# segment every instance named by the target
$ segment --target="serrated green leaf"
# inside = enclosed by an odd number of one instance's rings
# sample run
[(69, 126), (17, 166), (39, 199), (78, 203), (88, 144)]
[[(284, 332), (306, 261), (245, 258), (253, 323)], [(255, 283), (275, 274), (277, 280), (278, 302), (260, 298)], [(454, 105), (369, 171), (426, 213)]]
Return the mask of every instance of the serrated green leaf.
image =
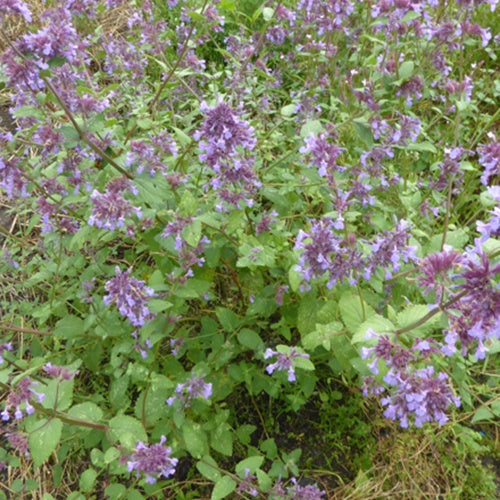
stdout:
[(233, 479), (228, 476), (222, 476), (216, 483), (212, 492), (211, 500), (219, 500), (226, 497), (236, 489), (237, 483)]
[[(446, 243), (452, 247), (457, 250), (463, 250), (465, 246), (469, 241), (469, 236), (467, 232), (463, 229), (457, 229), (459, 230), (448, 231), (446, 235)], [(441, 246), (443, 238), (442, 232), (433, 236), (430, 240), (428, 247), (428, 253), (433, 253), (441, 251)]]
[(239, 343), (243, 346), (253, 350), (260, 351), (264, 347), (264, 343), (258, 334), (258, 333), (253, 330), (247, 328), (243, 328), (238, 334), (237, 336)]
[(148, 302), (148, 307), (152, 313), (156, 314), (164, 311), (171, 308), (174, 305), (170, 302), (165, 300), (157, 299), (150, 299)]
[(195, 219), (192, 223), (188, 225), (184, 228), (182, 232), (183, 238), (191, 247), (196, 248), (198, 245), (201, 238), (202, 232), (202, 225), (200, 221)]
[(297, 104), (290, 104), (281, 108), (281, 115), (284, 117), (290, 117), (295, 113), (296, 105)]
[(310, 333), (316, 329), (318, 311), (320, 310), (321, 304), (314, 295), (310, 294), (303, 296), (298, 308), (297, 327), (301, 336), (305, 336), (306, 334)]
[(420, 16), (421, 18), (421, 13), (418, 12), (414, 10), (409, 10), (403, 17), (401, 20), (402, 23), (406, 23), (415, 19), (418, 19)]
[(198, 459), (205, 455), (209, 455), (208, 442), (206, 432), (202, 429), (201, 425), (188, 420), (183, 423), (182, 428), (182, 434), (184, 443), (188, 452), (194, 457)]
[(255, 474), (256, 470), (261, 466), (264, 461), (264, 456), (252, 456), (241, 461), (237, 464), (235, 468), (235, 472), (243, 478), (246, 470), (250, 470), (250, 474)]
[(53, 332), (54, 338), (65, 339), (71, 339), (80, 336), (84, 334), (84, 321), (80, 318), (76, 316), (72, 315), (68, 315), (63, 318), (57, 322)]
[[(143, 411), (144, 411), (148, 425), (154, 424), (164, 416), (165, 412), (165, 404), (167, 399), (171, 393), (175, 384), (171, 380), (164, 376), (155, 374), (152, 378), (152, 383), (148, 390), (143, 391), (142, 397), (138, 399), (135, 410), (135, 416), (138, 418), (142, 418)], [(146, 401), (144, 403), (144, 396), (146, 397)]]
[[(412, 305), (399, 312), (397, 315), (397, 320), (398, 328), (405, 328), (414, 325), (429, 313), (429, 308), (425, 305)], [(429, 319), (429, 320), (408, 332), (411, 335), (419, 335), (430, 332), (440, 320), (442, 314), (438, 313)]]
[(42, 404), (44, 408), (51, 409), (55, 408), (60, 411), (65, 411), (70, 407), (73, 396), (74, 380), (66, 380), (52, 379), (43, 390), (45, 398)]
[(105, 488), (105, 494), (108, 496), (109, 500), (119, 500), (126, 497), (125, 496), (126, 492), (126, 488), (123, 484), (114, 483)]
[(33, 460), (33, 465), (36, 469), (45, 462), (56, 448), (59, 443), (63, 425), (62, 421), (56, 418), (49, 419), (43, 419), (35, 421), (31, 425), (27, 425), (27, 429), (29, 433), (28, 440), (30, 452)]
[(302, 277), (300, 273), (294, 269), (293, 265), (289, 270), (288, 275), (288, 279), (290, 287), (293, 292), (297, 292), (299, 289), (300, 285), (302, 281)]
[(339, 301), (339, 309), (342, 320), (347, 328), (352, 332), (356, 332), (359, 326), (365, 321), (376, 314), (372, 307), (365, 303), (362, 304), (359, 296), (349, 292), (342, 295)]
[(300, 136), (304, 138), (309, 137), (311, 134), (316, 135), (324, 130), (323, 126), (319, 120), (307, 120), (305, 124), (302, 127), (300, 132)]
[(134, 449), (138, 441), (147, 442), (147, 434), (143, 426), (139, 420), (127, 415), (118, 415), (109, 421), (110, 434), (113, 440), (119, 441), (124, 446), (128, 449)]
[(13, 115), (15, 118), (32, 117), (37, 118), (35, 119), (43, 120), (44, 117), (43, 114), (39, 109), (34, 106), (22, 106), (17, 108), (13, 111)]
[(222, 454), (227, 456), (231, 456), (233, 451), (233, 438), (230, 426), (226, 423), (218, 425), (211, 435), (210, 442), (211, 447), (215, 450)]
[(378, 341), (375, 339), (367, 339), (366, 336), (368, 329), (372, 329), (375, 333), (380, 334), (384, 334), (395, 331), (395, 327), (393, 323), (389, 320), (377, 314), (375, 314), (366, 321), (361, 324), (357, 329), (352, 338), (351, 342), (354, 344), (358, 343), (362, 343), (366, 345), (371, 345), (376, 343)]
[(434, 144), (429, 142), (423, 141), (425, 142), (415, 143), (411, 143), (406, 146), (406, 149), (411, 150), (422, 152), (426, 152), (437, 153), (437, 149), (434, 145)]
[(100, 468), (104, 467), (105, 463), (104, 462), (104, 453), (100, 450), (96, 448), (94, 448), (93, 450), (92, 448), (90, 455), (91, 463), (95, 466), (99, 468)]
[(90, 402), (83, 402), (85, 403), (78, 404), (69, 409), (68, 413), (71, 417), (88, 421), (93, 422), (98, 422), (102, 419), (103, 414), (102, 410), (94, 403)]
[(298, 357), (293, 360), (293, 363), (294, 367), (302, 369), (308, 371), (312, 371), (316, 370), (314, 365), (310, 359), (301, 357)]
[(217, 307), (215, 312), (218, 319), (220, 323), (226, 332), (231, 333), (239, 326), (240, 320), (237, 315), (230, 310), (226, 308), (221, 307)]
[(264, 7), (262, 10), (263, 17), (266, 22), (270, 21), (272, 18), (274, 14), (274, 9), (273, 9), (269, 7)]
[(197, 462), (196, 467), (201, 474), (208, 479), (213, 482), (217, 482), (221, 478), (221, 474), (218, 469), (218, 466), (215, 460), (211, 456), (207, 455), (202, 457), (202, 459)]
[(340, 323), (335, 321), (325, 325), (323, 324), (317, 324), (315, 330), (303, 337), (302, 344), (306, 350), (313, 350), (320, 346), (327, 350), (331, 350), (331, 338), (337, 335), (343, 329), (343, 325)]
[(415, 63), (412, 61), (404, 61), (399, 67), (399, 78), (403, 80), (408, 80), (412, 75), (415, 67)]
[(259, 468), (256, 472), (258, 484), (259, 484), (259, 488), (264, 492), (267, 492), (271, 487), (273, 483), (272, 479), (269, 476), (269, 475), (260, 469)]
[(490, 410), (490, 409), (484, 406), (477, 409), (470, 423), (474, 423), (479, 421), (490, 420), (494, 419), (494, 415)]
[(373, 137), (370, 126), (363, 121), (358, 121), (354, 120), (353, 123), (355, 129), (358, 135), (365, 145), (371, 148), (373, 144)]
[(93, 469), (89, 468), (82, 473), (80, 477), (79, 484), (79, 488), (84, 492), (90, 492), (94, 487), (97, 476), (97, 472)]
[(104, 454), (104, 463), (109, 464), (117, 460), (121, 453), (116, 447), (109, 447)]
[(494, 401), (491, 405), (491, 409), (495, 415), (495, 416), (500, 417), (500, 401), (496, 400), (498, 401)]

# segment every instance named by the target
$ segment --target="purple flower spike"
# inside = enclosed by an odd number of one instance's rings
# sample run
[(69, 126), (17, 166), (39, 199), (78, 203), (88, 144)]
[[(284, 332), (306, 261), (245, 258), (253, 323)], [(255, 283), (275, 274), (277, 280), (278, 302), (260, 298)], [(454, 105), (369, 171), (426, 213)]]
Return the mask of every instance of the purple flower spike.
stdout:
[(27, 22), (31, 22), (32, 18), (31, 13), (26, 3), (19, 0), (0, 0), (0, 14), (5, 14), (9, 15), (18, 14), (22, 15)]
[(172, 406), (176, 400), (180, 401), (183, 407), (187, 408), (192, 400), (200, 397), (208, 400), (212, 394), (212, 384), (204, 381), (205, 376), (198, 377), (192, 373), (192, 377), (185, 382), (177, 385), (174, 396), (168, 398), (166, 402), (168, 406)]
[(167, 478), (175, 473), (175, 468), (178, 462), (178, 459), (170, 457), (172, 451), (170, 447), (163, 446), (166, 440), (165, 436), (161, 436), (160, 443), (148, 446), (148, 445), (140, 441), (137, 443), (135, 452), (130, 456), (127, 462), (127, 468), (129, 472), (136, 471), (137, 477), (144, 472), (147, 483), (154, 484), (159, 476), (163, 476)]
[(267, 374), (272, 374), (275, 370), (288, 372), (288, 381), (293, 383), (296, 379), (295, 372), (293, 365), (293, 360), (297, 358), (303, 358), (308, 359), (310, 355), (303, 353), (299, 353), (295, 348), (291, 347), (289, 353), (289, 354), (276, 351), (269, 348), (265, 351), (264, 355), (264, 359), (269, 359), (270, 357), (277, 356), (277, 361), (274, 363), (266, 367)]
[(87, 224), (101, 228), (111, 230), (124, 226), (126, 217), (130, 217), (133, 212), (139, 218), (143, 216), (140, 208), (131, 205), (123, 196), (123, 192), (127, 190), (134, 192), (134, 189), (127, 180), (118, 178), (113, 180), (108, 183), (107, 189), (104, 193), (94, 190), (90, 196), (93, 206), (92, 213)]
[(118, 266), (115, 268), (116, 276), (106, 282), (105, 288), (110, 294), (104, 297), (104, 303), (108, 305), (115, 303), (121, 315), (127, 318), (133, 326), (140, 327), (155, 317), (147, 306), (147, 298), (155, 295), (154, 291), (150, 288), (145, 286), (145, 282), (134, 278), (130, 277), (131, 267), (128, 271), (122, 272)]
[[(28, 415), (32, 414), (34, 411), (34, 407), (29, 403), (35, 398), (40, 404), (45, 398), (45, 394), (36, 392), (32, 387), (38, 385), (28, 377), (22, 379), (7, 397), (5, 409), (0, 413), (2, 421), (6, 421), (10, 420), (12, 410), (14, 413), (14, 417), (18, 420), (23, 418), (24, 414)], [(21, 407), (24, 404), (24, 413)]]

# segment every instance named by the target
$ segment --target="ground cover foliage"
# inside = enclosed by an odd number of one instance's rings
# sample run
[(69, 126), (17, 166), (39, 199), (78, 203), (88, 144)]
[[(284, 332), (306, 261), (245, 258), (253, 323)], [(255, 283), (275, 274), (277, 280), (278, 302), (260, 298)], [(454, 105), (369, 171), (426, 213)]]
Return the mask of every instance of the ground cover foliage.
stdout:
[(16, 220), (8, 227), (0, 226), (2, 249), (0, 260), (0, 367), (2, 438), (0, 445), (0, 484), (3, 498), (243, 498), (300, 499), (341, 498), (492, 498), (496, 496), (495, 469), (498, 464), (498, 371), (500, 291), (499, 96), (496, 1), (203, 0), (135, 1), (107, 0), (31, 2), (0, 0), (2, 47), (1, 86), (14, 122), (0, 133), (0, 186)]

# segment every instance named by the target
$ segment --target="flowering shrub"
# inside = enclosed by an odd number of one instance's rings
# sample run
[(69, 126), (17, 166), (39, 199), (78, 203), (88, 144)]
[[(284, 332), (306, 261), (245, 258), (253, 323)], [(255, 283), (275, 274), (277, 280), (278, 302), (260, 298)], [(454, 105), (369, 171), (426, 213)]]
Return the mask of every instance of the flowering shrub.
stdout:
[[(31, 23), (17, 41), (0, 30), (7, 48), (1, 56), (1, 75), (16, 127), (0, 133), (0, 188), (19, 217), (11, 229), (0, 226), (5, 248), (0, 263), (2, 275), (0, 369), (7, 443), (0, 457), (3, 466), (13, 466), (15, 454), (37, 467), (64, 460), (70, 449), (86, 456), (89, 464), (74, 487), (83, 495), (102, 494), (110, 498), (165, 498), (166, 491), (189, 492), (189, 478), (202, 476), (213, 484), (212, 500), (229, 496), (302, 499), (330, 498), (322, 475), (307, 478), (300, 468), (300, 445), (291, 450), (269, 431), (261, 412), (275, 404), (290, 414), (307, 408), (335, 382), (376, 401), (367, 403), (406, 429), (452, 425), (461, 410), (476, 422), (500, 416), (498, 404), (477, 405), (471, 385), (476, 360), (488, 364), (500, 345), (500, 193), (500, 149), (496, 133), (498, 86), (493, 84), (497, 35), (485, 24), (497, 1), (314, 1), (254, 2), (187, 0), (163, 2), (110, 0), (81, 1), (53, 0), (36, 16), (26, 1), (0, 0), (0, 20), (16, 15)], [(109, 19), (125, 20), (110, 30)]]

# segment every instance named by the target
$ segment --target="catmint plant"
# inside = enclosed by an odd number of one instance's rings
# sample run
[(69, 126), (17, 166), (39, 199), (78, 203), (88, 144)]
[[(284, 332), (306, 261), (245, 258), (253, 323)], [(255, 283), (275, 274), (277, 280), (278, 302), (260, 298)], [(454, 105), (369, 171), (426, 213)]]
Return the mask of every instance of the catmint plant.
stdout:
[[(318, 0), (247, 2), (192, 0), (89, 1), (55, 0), (37, 5), (17, 0), (0, 0), (2, 115), (11, 115), (0, 132), (0, 355), (1, 417), (5, 425), (5, 448), (0, 447), (0, 477), (7, 471), (12, 496), (47, 487), (47, 495), (106, 498), (179, 497), (312, 499), (356, 497), (400, 490), (428, 497), (446, 496), (451, 491), (468, 498), (493, 497), (478, 471), (478, 454), (492, 443), (487, 426), (483, 437), (476, 430), (500, 417), (493, 389), (500, 332), (499, 243), (500, 226), (499, 145), (494, 129), (497, 119), (494, 49), (499, 40), (492, 21), (497, 1)], [(450, 485), (441, 476), (430, 493), (416, 470), (409, 487), (393, 474), (394, 446), (384, 446), (385, 436), (420, 445), (423, 435), (438, 455), (446, 438), (446, 471), (461, 479)], [(58, 485), (29, 482), (47, 464), (68, 472)], [(380, 491), (367, 493), (366, 486), (380, 485)]]

